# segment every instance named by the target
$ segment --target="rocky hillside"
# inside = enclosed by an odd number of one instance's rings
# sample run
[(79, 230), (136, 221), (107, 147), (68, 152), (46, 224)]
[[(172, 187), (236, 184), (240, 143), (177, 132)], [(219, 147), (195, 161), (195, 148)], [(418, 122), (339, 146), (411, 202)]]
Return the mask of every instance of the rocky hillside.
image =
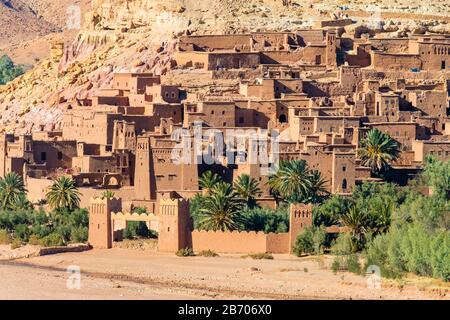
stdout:
[(71, 42), (80, 30), (67, 30), (68, 11), (70, 11), (71, 6), (78, 6), (82, 12), (90, 7), (90, 0), (0, 0), (0, 54), (6, 54), (12, 58), (18, 64), (33, 64), (37, 61), (48, 56), (50, 52), (49, 41), (56, 40), (58, 41)]
[[(72, 44), (67, 46), (63, 52), (54, 51), (53, 56), (43, 60), (31, 71), (0, 89), (0, 130), (22, 132), (28, 132), (42, 128), (58, 128), (64, 111), (80, 99), (91, 96), (100, 88), (108, 86), (113, 72), (124, 71), (147, 71), (165, 75), (175, 63), (171, 58), (176, 42), (176, 37), (183, 34), (226, 33), (234, 33), (265, 30), (292, 30), (313, 26), (322, 19), (327, 19), (346, 14), (359, 21), (342, 32), (352, 32), (361, 27), (367, 17), (367, 1), (359, 0), (357, 5), (347, 1), (318, 1), (314, 0), (292, 1), (290, 6), (283, 6), (283, 0), (212, 0), (206, 1), (186, 0), (92, 0), (92, 10), (85, 15), (83, 28), (76, 36)], [(441, 32), (449, 31), (449, 7), (441, 1), (431, 0), (426, 12), (422, 12), (420, 7), (414, 4), (419, 0), (397, 0), (395, 7), (382, 4), (384, 25), (377, 32), (388, 32), (398, 36), (406, 36), (411, 33), (420, 33), (430, 30)], [(339, 11), (338, 4), (347, 6), (344, 11)]]
[(46, 20), (35, 11), (24, 0), (0, 0), (0, 26), (1, 30), (0, 47), (3, 46), (8, 45), (12, 42), (19, 41), (25, 41), (30, 40), (38, 36), (42, 36), (52, 32), (55, 32), (59, 30), (58, 26)]

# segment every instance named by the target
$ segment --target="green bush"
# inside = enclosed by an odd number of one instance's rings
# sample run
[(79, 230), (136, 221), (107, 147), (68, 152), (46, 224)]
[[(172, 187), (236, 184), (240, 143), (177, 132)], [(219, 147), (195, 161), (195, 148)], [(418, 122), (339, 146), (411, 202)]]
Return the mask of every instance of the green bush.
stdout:
[(335, 257), (333, 260), (331, 267), (331, 268), (334, 274), (335, 273), (336, 273), (341, 270), (341, 258), (339, 257)]
[(299, 233), (299, 234), (296, 239), (293, 251), (296, 255), (300, 257), (304, 254), (310, 254), (314, 252), (313, 232), (311, 228), (306, 228), (306, 229)]
[(194, 252), (193, 252), (192, 248), (190, 248), (186, 247), (188, 248), (183, 248), (177, 251), (176, 254), (176, 255), (180, 257), (184, 257), (195, 256)]
[(11, 239), (10, 235), (8, 231), (3, 229), (0, 229), (0, 244), (9, 244), (11, 243)]
[(47, 236), (41, 239), (40, 239), (39, 243), (40, 245), (46, 247), (61, 246), (65, 245), (64, 240), (60, 234), (56, 233), (52, 233)]
[(296, 255), (300, 257), (304, 254), (315, 254), (317, 255), (323, 253), (323, 249), (326, 239), (326, 230), (322, 227), (320, 228), (314, 227), (310, 228), (306, 228), (298, 235), (294, 246), (293, 251)]
[(363, 270), (358, 258), (359, 257), (355, 254), (351, 254), (347, 255), (343, 255), (335, 256), (332, 263), (331, 268), (334, 273), (338, 272), (339, 271), (348, 271), (359, 275), (363, 273)]
[(88, 229), (89, 228), (80, 226), (78, 227), (72, 227), (71, 229), (70, 238), (72, 243), (83, 243), (87, 242), (88, 238)]
[(323, 225), (326, 226), (330, 226), (338, 224), (340, 220), (340, 217), (348, 211), (352, 205), (352, 201), (347, 198), (337, 195), (333, 195), (319, 206), (315, 206), (313, 209), (313, 217), (315, 226), (319, 226)]
[(419, 224), (412, 224), (393, 229), (386, 234), (376, 237), (369, 245), (366, 251), (367, 265), (379, 265), (383, 277), (396, 278), (400, 277), (406, 272), (411, 272), (420, 275), (440, 278), (446, 281), (450, 281), (450, 258), (448, 252), (450, 241), (450, 233), (447, 229), (435, 232), (430, 232), (423, 226)]
[(333, 243), (331, 247), (331, 252), (335, 255), (348, 255), (356, 252), (358, 247), (349, 233), (341, 233)]
[(30, 236), (30, 232), (29, 228), (27, 224), (19, 224), (15, 226), (15, 237), (20, 239), (20, 240), (24, 242), (28, 242), (29, 236)]
[(24, 72), (24, 68), (20, 66), (15, 66), (13, 62), (7, 55), (3, 55), (0, 59), (0, 85), (6, 84), (8, 82), (23, 74)]
[(142, 238), (157, 238), (157, 233), (153, 230), (149, 230), (145, 222), (132, 221), (127, 223), (127, 227), (123, 230), (123, 238), (133, 240), (131, 239)]
[(282, 207), (275, 210), (267, 208), (254, 208), (245, 210), (241, 213), (242, 225), (242, 230), (249, 231), (262, 231), (266, 233), (283, 233), (288, 232), (289, 226), (289, 218), (288, 207)]

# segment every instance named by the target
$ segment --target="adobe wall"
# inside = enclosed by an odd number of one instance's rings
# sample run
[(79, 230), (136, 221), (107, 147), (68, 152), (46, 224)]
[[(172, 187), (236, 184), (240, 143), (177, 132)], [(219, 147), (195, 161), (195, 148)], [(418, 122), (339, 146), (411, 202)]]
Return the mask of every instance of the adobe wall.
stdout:
[(261, 62), (259, 53), (247, 53), (233, 52), (231, 53), (212, 53), (208, 54), (208, 61), (207, 70), (228, 69), (253, 68), (256, 68)]
[[(90, 203), (91, 198), (100, 197), (106, 189), (100, 189), (89, 187), (81, 187), (78, 189), (81, 194), (80, 197), (80, 208), (88, 208)], [(116, 189), (112, 190), (117, 198), (122, 198), (123, 208), (129, 208), (130, 204), (134, 197), (134, 187), (121, 187), (120, 189)], [(50, 181), (50, 185), (53, 182), (50, 180), (43, 180), (46, 181)]]
[(287, 51), (267, 51), (261, 52), (261, 63), (264, 64), (293, 64), (299, 61), (304, 55), (303, 51), (301, 50), (297, 52)]
[(288, 234), (266, 234), (262, 232), (243, 232), (235, 231), (231, 232), (213, 231), (200, 231), (196, 230), (192, 232), (192, 247), (195, 253), (204, 250), (212, 250), (219, 253), (262, 253), (266, 252), (275, 253), (288, 253)]
[[(385, 51), (388, 53), (408, 53), (409, 51), (409, 47), (410, 39), (408, 38), (399, 38), (395, 39), (383, 38), (371, 38), (370, 40), (371, 46), (373, 49), (378, 50)], [(410, 52), (413, 53), (415, 52)]]
[[(45, 199), (46, 194), (48, 191), (49, 187), (53, 184), (53, 180), (43, 179), (39, 179), (28, 177), (27, 176), (24, 180), (25, 186), (28, 191), (27, 196), (28, 200), (32, 202), (36, 202), (40, 200)], [(89, 205), (89, 201), (85, 204)]]
[(251, 41), (251, 35), (245, 34), (243, 35), (212, 35), (190, 36), (180, 37), (179, 48), (181, 51), (200, 50), (204, 51), (215, 50), (232, 50), (236, 47), (245, 47), (250, 48)]
[(276, 234), (274, 233), (270, 233), (266, 235), (266, 252), (273, 253), (289, 253), (290, 250), (289, 245), (289, 233), (280, 233)]
[(379, 52), (372, 52), (371, 55), (372, 64), (371, 67), (378, 70), (385, 70), (388, 65), (390, 69), (401, 70), (410, 70), (415, 68), (420, 69), (422, 68), (422, 62), (419, 56), (410, 54), (390, 54)]
[(208, 54), (199, 52), (176, 52), (174, 55), (174, 59), (177, 63), (178, 66), (191, 67), (202, 68), (206, 70), (208, 66)]

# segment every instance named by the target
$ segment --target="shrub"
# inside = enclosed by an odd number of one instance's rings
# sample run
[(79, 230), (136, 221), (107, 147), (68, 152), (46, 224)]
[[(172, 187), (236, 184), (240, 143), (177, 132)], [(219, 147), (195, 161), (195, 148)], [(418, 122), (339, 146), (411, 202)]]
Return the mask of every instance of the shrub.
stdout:
[(198, 256), (209, 257), (215, 257), (220, 256), (217, 253), (213, 251), (208, 249), (209, 250), (205, 250), (201, 251), (197, 254)]
[(446, 281), (450, 281), (450, 258), (448, 252), (450, 241), (450, 232), (447, 230), (429, 231), (426, 227), (420, 224), (410, 223), (410, 224), (392, 229), (386, 234), (376, 237), (369, 245), (366, 251), (367, 265), (375, 265), (379, 266), (384, 277), (395, 278), (401, 277), (403, 273), (410, 272), (424, 276), (429, 276), (442, 279)]
[(314, 249), (313, 233), (311, 228), (306, 228), (297, 236), (293, 251), (296, 255), (300, 257), (304, 254), (308, 254), (313, 253)]
[(348, 271), (357, 274), (361, 274), (362, 270), (361, 265), (357, 256), (358, 255), (353, 254), (351, 255), (345, 256), (345, 260), (346, 266)]
[(10, 235), (7, 230), (1, 229), (0, 230), (0, 244), (9, 244), (11, 243), (11, 239)]
[(23, 67), (14, 65), (13, 61), (6, 55), (3, 55), (0, 59), (0, 85), (6, 84), (8, 82), (23, 74), (24, 73), (24, 69)]
[(11, 245), (11, 249), (13, 249), (13, 250), (21, 247), (22, 245), (22, 241), (18, 238), (14, 238), (16, 239), (13, 239), (10, 245)]
[(315, 254), (317, 255), (323, 253), (323, 247), (325, 243), (326, 239), (326, 230), (322, 227), (320, 228), (314, 227), (310, 228), (305, 228), (297, 237), (293, 250), (296, 255), (300, 257), (304, 254)]
[(72, 227), (71, 230), (70, 238), (72, 243), (83, 243), (87, 242), (88, 238), (88, 228), (79, 226), (81, 227)]
[(333, 195), (319, 206), (314, 206), (313, 211), (314, 225), (319, 226), (323, 225), (328, 226), (334, 225), (338, 223), (340, 219), (340, 217), (348, 211), (352, 204), (352, 202), (347, 198), (337, 195)]
[(336, 273), (341, 270), (341, 265), (340, 260), (342, 260), (338, 257), (335, 257), (333, 260), (331, 267), (331, 268), (334, 274), (335, 273)]
[(192, 248), (186, 247), (188, 248), (183, 248), (177, 251), (176, 254), (176, 255), (180, 257), (184, 257), (195, 256), (194, 252), (193, 252)]
[(40, 239), (37, 237), (39, 236), (37, 236), (33, 234), (33, 235), (30, 236), (28, 242), (31, 245), (39, 245), (40, 243)]
[(287, 207), (283, 207), (276, 210), (265, 208), (258, 208), (248, 209), (242, 212), (242, 229), (248, 231), (262, 231), (266, 233), (283, 233), (288, 231), (289, 221), (289, 216), (288, 212)]
[(347, 271), (360, 275), (362, 272), (362, 268), (357, 255), (355, 254), (348, 254), (350, 255), (345, 255), (335, 256), (332, 263), (331, 268), (334, 273), (338, 272), (339, 271)]
[(154, 230), (149, 230), (145, 222), (140, 222), (132, 221), (127, 223), (127, 228), (123, 230), (123, 236), (125, 239), (146, 238), (157, 238), (157, 234)]
[(19, 239), (24, 242), (28, 242), (30, 231), (27, 224), (19, 224), (15, 226), (15, 237)]
[(274, 259), (272, 255), (268, 253), (257, 253), (253, 254), (249, 254), (244, 256), (242, 256), (242, 258), (246, 258), (249, 257), (256, 260), (261, 260), (263, 259), (272, 260)]
[(357, 248), (350, 234), (346, 233), (340, 233), (335, 242), (332, 244), (331, 248), (331, 252), (335, 255), (347, 255), (351, 254), (355, 252)]
[(56, 233), (52, 233), (47, 236), (43, 238), (39, 241), (40, 245), (45, 247), (60, 246), (64, 245), (64, 240), (60, 234)]

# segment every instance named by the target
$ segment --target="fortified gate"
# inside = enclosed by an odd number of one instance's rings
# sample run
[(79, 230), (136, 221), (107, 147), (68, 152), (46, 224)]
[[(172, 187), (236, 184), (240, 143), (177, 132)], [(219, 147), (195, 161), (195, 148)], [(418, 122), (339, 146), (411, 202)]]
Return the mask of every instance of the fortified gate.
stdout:
[(113, 242), (121, 239), (122, 230), (126, 228), (127, 222), (134, 221), (146, 222), (149, 227), (158, 232), (158, 251), (167, 252), (175, 252), (182, 248), (191, 247), (194, 251), (211, 250), (222, 253), (257, 253), (261, 252), (280, 253), (291, 253), (297, 236), (303, 229), (312, 226), (312, 205), (297, 204), (290, 207), (290, 229), (288, 233), (272, 233), (237, 231), (229, 232), (192, 230), (192, 225), (189, 213), (189, 201), (182, 199), (161, 199), (156, 203), (154, 212), (149, 214), (126, 213), (122, 212), (122, 199), (91, 198), (90, 210), (89, 243), (95, 248), (107, 249), (112, 248)]

